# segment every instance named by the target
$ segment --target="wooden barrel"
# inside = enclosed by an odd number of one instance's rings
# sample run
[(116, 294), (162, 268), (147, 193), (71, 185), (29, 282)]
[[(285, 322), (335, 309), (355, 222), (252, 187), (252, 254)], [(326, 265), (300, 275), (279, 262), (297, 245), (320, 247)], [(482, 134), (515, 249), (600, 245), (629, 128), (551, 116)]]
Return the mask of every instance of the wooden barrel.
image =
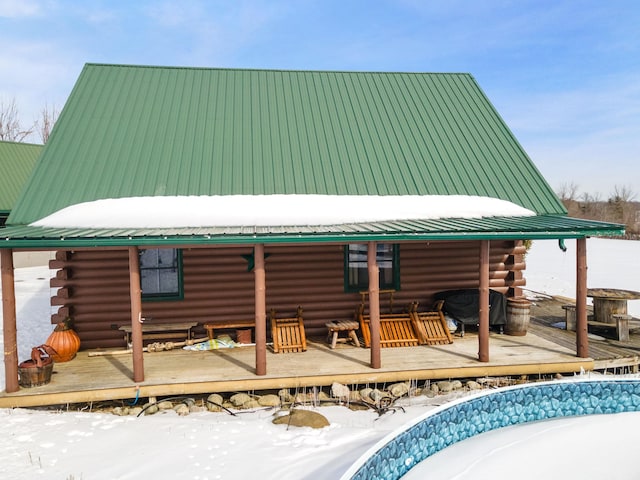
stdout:
[(522, 336), (526, 335), (530, 318), (530, 309), (531, 303), (523, 297), (512, 297), (507, 299), (507, 314), (505, 330), (506, 334), (514, 336)]
[(28, 360), (18, 365), (19, 385), (26, 388), (41, 386), (50, 382), (53, 368), (53, 361), (44, 362), (42, 366), (39, 368), (33, 360)]

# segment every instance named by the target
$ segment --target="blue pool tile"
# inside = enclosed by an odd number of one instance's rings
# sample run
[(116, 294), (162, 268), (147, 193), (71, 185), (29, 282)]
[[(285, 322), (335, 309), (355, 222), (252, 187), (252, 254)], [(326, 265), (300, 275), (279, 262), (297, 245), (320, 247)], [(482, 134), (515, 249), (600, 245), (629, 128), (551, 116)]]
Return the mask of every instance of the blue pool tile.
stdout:
[(419, 462), (449, 446), (477, 434), (509, 426), (552, 418), (593, 414), (605, 414), (640, 411), (640, 379), (610, 380), (534, 383), (488, 392), (484, 395), (461, 402), (427, 416), (419, 423), (410, 427), (382, 445), (373, 455), (360, 461), (361, 465), (352, 475), (342, 478), (356, 480), (398, 480)]

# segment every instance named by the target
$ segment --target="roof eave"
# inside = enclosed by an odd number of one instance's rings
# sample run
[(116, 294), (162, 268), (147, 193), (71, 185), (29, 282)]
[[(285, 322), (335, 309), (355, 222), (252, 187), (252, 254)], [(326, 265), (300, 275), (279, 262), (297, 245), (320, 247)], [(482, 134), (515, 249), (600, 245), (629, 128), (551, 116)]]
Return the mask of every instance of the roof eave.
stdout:
[[(120, 231), (100, 230), (47, 229), (35, 227), (10, 227), (0, 230), (0, 248), (33, 249), (59, 249), (142, 246), (151, 247), (162, 247), (189, 245), (246, 245), (259, 243), (270, 244), (331, 243), (359, 243), (371, 241), (393, 243), (412, 241), (461, 240), (518, 240), (569, 239), (604, 236), (608, 237), (625, 235), (624, 225), (548, 216), (549, 217), (536, 217), (537, 221), (531, 224), (533, 228), (509, 229), (472, 229), (458, 230), (446, 229), (426, 231), (390, 230), (381, 231), (371, 224), (367, 230), (361, 224), (357, 230), (352, 226), (344, 226), (343, 230), (327, 231), (314, 231), (310, 229), (297, 232), (276, 232), (265, 229), (248, 229), (241, 233), (216, 233), (192, 231), (165, 233), (154, 230)], [(547, 221), (548, 225), (544, 222), (540, 223), (540, 219)]]

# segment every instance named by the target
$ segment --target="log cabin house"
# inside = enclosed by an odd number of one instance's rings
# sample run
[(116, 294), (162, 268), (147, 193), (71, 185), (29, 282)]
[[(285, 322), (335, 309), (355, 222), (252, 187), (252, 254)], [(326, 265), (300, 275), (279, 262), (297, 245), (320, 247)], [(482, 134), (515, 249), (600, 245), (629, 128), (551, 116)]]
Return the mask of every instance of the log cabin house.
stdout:
[[(130, 325), (134, 383), (144, 381), (143, 334), (140, 319), (150, 319), (157, 324), (188, 320), (195, 323), (196, 337), (205, 333), (203, 325), (251, 322), (255, 328), (255, 376), (265, 375), (269, 310), (288, 317), (301, 305), (306, 336), (326, 336), (326, 322), (353, 319), (358, 305), (366, 299), (371, 325), (370, 368), (380, 368), (380, 318), (387, 306), (384, 291), (394, 290), (393, 305), (432, 305), (435, 293), (452, 289), (479, 289), (478, 363), (489, 361), (489, 290), (516, 297), (525, 284), (524, 239), (578, 239), (577, 356), (587, 356), (586, 317), (586, 237), (622, 234), (623, 226), (566, 217), (566, 210), (470, 74), (247, 70), (86, 64), (24, 189), (1, 234), (2, 286), (5, 300), (13, 295), (12, 252), (26, 250), (57, 251), (50, 268), (55, 269), (52, 325), (71, 317), (84, 349), (126, 347), (120, 326)], [(407, 216), (407, 212), (375, 220), (357, 220), (374, 207), (363, 206), (352, 221), (313, 223), (323, 204), (308, 208), (309, 222), (286, 220), (304, 196), (344, 197), (345, 201), (329, 215), (357, 208), (346, 199), (431, 198), (446, 214)], [(15, 302), (4, 301), (6, 392), (16, 391)], [(236, 222), (234, 208), (181, 207), (179, 199), (244, 196), (255, 216)], [(449, 205), (460, 199), (471, 205), (488, 198), (517, 208), (516, 213), (463, 214)], [(290, 195), (288, 205), (280, 208), (284, 219), (270, 224), (270, 212), (260, 208), (268, 196)], [(47, 221), (69, 208), (89, 206), (89, 219), (72, 213), (67, 221)], [(128, 207), (116, 214), (99, 202), (122, 199)], [(139, 198), (169, 202), (136, 204)], [(139, 216), (133, 223), (126, 223), (131, 212)]]

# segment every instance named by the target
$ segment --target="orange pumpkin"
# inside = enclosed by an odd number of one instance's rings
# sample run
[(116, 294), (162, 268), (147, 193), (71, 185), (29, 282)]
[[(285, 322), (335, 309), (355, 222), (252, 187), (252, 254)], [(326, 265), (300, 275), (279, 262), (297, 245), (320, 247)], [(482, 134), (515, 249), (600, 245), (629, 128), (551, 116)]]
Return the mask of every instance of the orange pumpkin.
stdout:
[(69, 320), (59, 323), (58, 324), (45, 343), (51, 347), (57, 352), (51, 355), (55, 363), (56, 362), (64, 362), (72, 360), (75, 356), (80, 347), (80, 339), (76, 332), (69, 326)]

